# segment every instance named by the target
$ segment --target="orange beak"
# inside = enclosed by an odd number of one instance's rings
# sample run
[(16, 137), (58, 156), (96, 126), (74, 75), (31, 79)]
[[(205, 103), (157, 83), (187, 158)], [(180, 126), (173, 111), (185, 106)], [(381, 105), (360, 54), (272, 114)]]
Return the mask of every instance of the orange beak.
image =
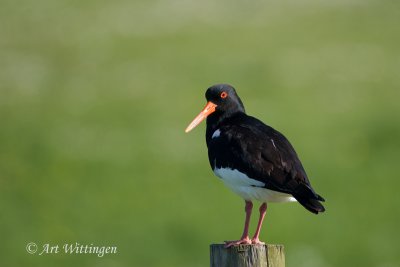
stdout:
[(208, 116), (212, 113), (215, 112), (217, 105), (209, 101), (205, 107), (203, 109), (188, 126), (185, 131), (187, 133), (197, 126), (201, 122)]

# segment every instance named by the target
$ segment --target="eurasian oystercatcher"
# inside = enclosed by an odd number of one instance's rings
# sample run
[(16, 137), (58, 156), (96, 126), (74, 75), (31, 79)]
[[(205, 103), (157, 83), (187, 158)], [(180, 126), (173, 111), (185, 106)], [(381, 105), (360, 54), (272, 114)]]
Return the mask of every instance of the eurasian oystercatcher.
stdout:
[[(297, 201), (309, 211), (316, 214), (326, 211), (324, 207), (320, 202), (325, 200), (313, 190), (303, 167), (294, 149), (284, 135), (257, 119), (246, 114), (241, 100), (232, 86), (225, 84), (218, 84), (207, 89), (205, 96), (208, 103), (197, 117), (190, 124), (184, 132), (189, 132), (207, 117), (206, 141), (208, 149), (209, 162), (214, 173), (234, 192), (244, 199), (246, 216), (243, 234), (239, 241), (226, 241), (226, 247), (242, 244), (265, 244), (259, 240), (260, 229), (267, 209), (267, 202), (286, 202)], [(262, 201), (262, 204), (259, 209), (260, 215), (256, 231), (252, 239), (249, 238), (248, 231), (253, 204), (252, 200)]]

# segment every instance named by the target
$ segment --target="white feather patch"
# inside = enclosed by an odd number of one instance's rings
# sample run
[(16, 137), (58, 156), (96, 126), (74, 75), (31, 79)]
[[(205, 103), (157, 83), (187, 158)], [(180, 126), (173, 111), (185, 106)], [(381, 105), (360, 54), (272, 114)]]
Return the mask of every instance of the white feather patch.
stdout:
[(218, 128), (213, 134), (212, 137), (212, 139), (216, 138), (220, 136), (221, 132)]
[(225, 168), (215, 168), (214, 171), (215, 175), (219, 177), (224, 181), (225, 185), (229, 187), (232, 191), (240, 196), (246, 200), (257, 200), (263, 202), (288, 202), (297, 201), (291, 195), (271, 190), (264, 188), (265, 183), (259, 181), (248, 177), (247, 175), (235, 169)]
[(273, 139), (270, 139), (275, 149), (277, 149), (277, 147), (276, 147)]

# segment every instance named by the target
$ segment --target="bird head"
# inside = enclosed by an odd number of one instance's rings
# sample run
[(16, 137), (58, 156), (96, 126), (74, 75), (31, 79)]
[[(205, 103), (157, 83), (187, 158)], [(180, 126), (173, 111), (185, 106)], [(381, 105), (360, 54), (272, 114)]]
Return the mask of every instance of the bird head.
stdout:
[(218, 118), (227, 117), (236, 112), (245, 112), (244, 107), (240, 99), (235, 90), (231, 85), (225, 84), (217, 84), (207, 89), (205, 95), (207, 102), (206, 106), (203, 109), (188, 126), (185, 131), (187, 133), (193, 129), (202, 122), (205, 118), (210, 117), (208, 116)]

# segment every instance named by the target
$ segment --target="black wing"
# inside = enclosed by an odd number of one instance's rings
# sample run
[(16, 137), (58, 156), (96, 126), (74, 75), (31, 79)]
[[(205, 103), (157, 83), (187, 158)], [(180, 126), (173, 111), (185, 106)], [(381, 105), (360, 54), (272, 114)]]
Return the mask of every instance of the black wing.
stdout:
[[(250, 177), (265, 183), (265, 188), (293, 195), (305, 208), (314, 213), (323, 212), (325, 209), (319, 201), (325, 200), (313, 190), (303, 167), (294, 149), (287, 139), (279, 132), (255, 118), (243, 114), (232, 118), (232, 123), (224, 123), (221, 129), (224, 135), (220, 147), (219, 151), (228, 155), (219, 158), (229, 158), (235, 167), (239, 167), (238, 170), (245, 173)], [(218, 162), (218, 160), (213, 164), (227, 166), (229, 162)], [(210, 157), (210, 163), (212, 164)]]

